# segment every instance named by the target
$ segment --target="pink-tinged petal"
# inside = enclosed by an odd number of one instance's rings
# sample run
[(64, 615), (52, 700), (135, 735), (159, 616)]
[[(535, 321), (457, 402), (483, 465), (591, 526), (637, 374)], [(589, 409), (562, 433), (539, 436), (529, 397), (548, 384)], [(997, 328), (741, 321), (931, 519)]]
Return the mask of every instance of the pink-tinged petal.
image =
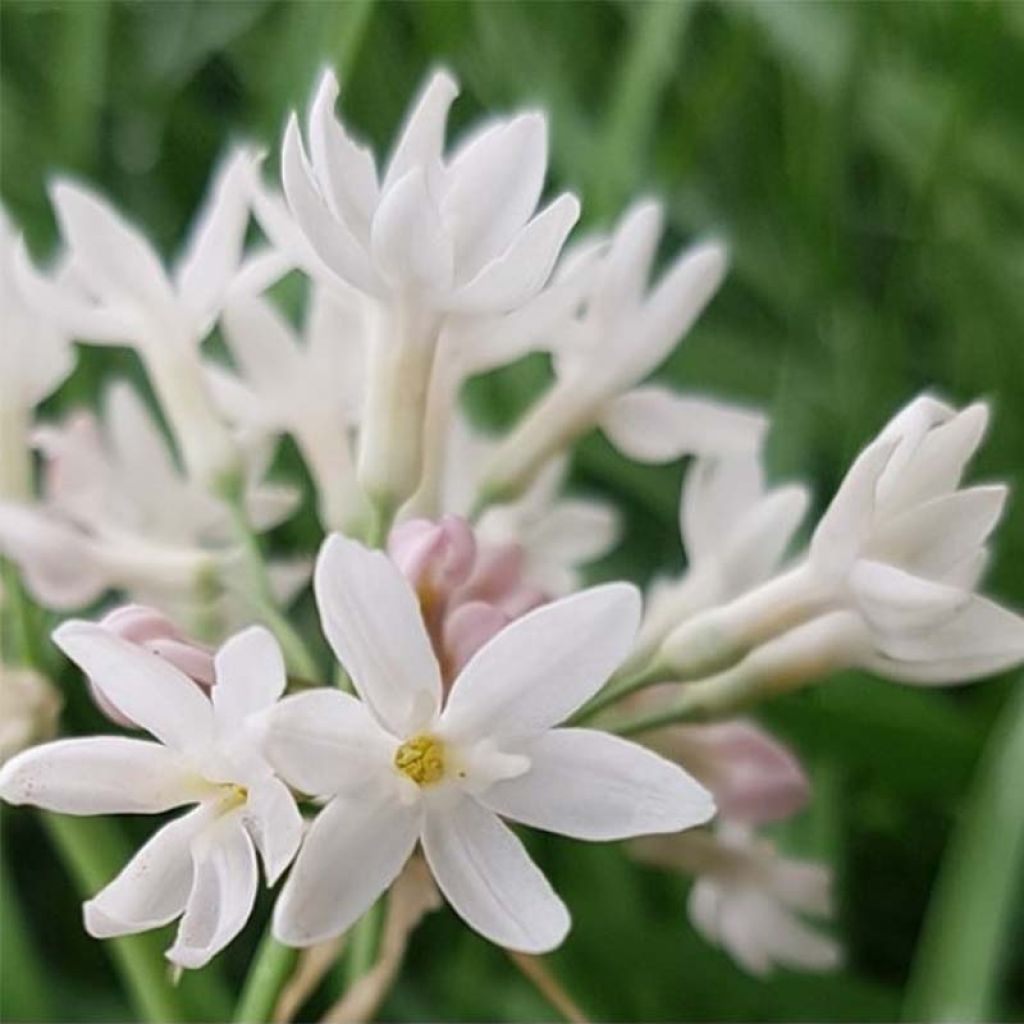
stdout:
[(185, 909), (193, 878), (191, 847), (194, 840), (214, 819), (210, 806), (201, 806), (162, 827), (144, 844), (115, 878), (83, 907), (86, 931), (94, 937), (102, 939), (145, 931), (167, 924), (182, 914)]
[(541, 607), (510, 624), (476, 654), (455, 681), (442, 720), (443, 729), (451, 736), (478, 738), (489, 735), (510, 737), (533, 736), (559, 723), (594, 695), (629, 652), (639, 624), (641, 603), (638, 591), (628, 584), (610, 584), (590, 589)]
[(511, 621), (510, 617), (497, 607), (482, 601), (473, 601), (459, 606), (446, 617), (443, 628), (442, 643), (446, 658), (446, 667), (450, 673), (458, 674), (477, 651), (506, 626)]
[(518, 777), (498, 782), (480, 794), (479, 800), (496, 813), (527, 825), (586, 840), (617, 840), (645, 834), (675, 832), (706, 823), (716, 811), (712, 795), (677, 765), (634, 743), (593, 729), (553, 729), (516, 751), (530, 759), (530, 769)]
[(250, 915), (255, 902), (258, 880), (255, 850), (238, 812), (224, 815), (199, 834), (192, 842), (192, 885), (185, 910), (173, 945), (166, 953), (167, 958), (179, 967), (194, 969), (204, 966), (240, 932)]
[(395, 879), (407, 861), (419, 836), (421, 814), (418, 806), (402, 804), (391, 790), (369, 787), (357, 795), (336, 797), (323, 809), (311, 825), (274, 909), (273, 933), (285, 945), (307, 947), (344, 933)]
[(314, 587), (324, 633), (358, 691), (382, 725), (400, 737), (427, 726), (441, 703), (441, 675), (421, 614), (419, 603), (408, 581), (390, 559), (336, 533), (326, 540), (319, 555), (314, 576)]
[(195, 683), (163, 659), (116, 636), (98, 624), (71, 619), (53, 633), (54, 642), (85, 672), (104, 695), (121, 713), (171, 747), (186, 750), (206, 746), (213, 737), (213, 710), (210, 702)]
[(388, 540), (388, 554), (416, 589), (428, 588), (434, 598), (448, 597), (453, 589), (465, 582), (473, 568), (476, 555), (476, 543), (472, 528), (465, 520), (457, 516), (446, 516), (439, 520), (412, 519), (398, 525), (392, 530)]
[(546, 953), (562, 943), (570, 927), (570, 917), (566, 908), (516, 836), (491, 812), (467, 796), (451, 806), (428, 807), (422, 837), (424, 854), (441, 891), (460, 917), (486, 938), (502, 947), (528, 953)]
[(0, 796), (10, 804), (29, 804), (48, 810), (77, 815), (147, 813), (158, 813), (200, 799), (207, 791), (203, 783), (177, 753), (157, 743), (125, 737), (98, 736), (60, 740), (29, 748), (7, 761), (0, 770)]

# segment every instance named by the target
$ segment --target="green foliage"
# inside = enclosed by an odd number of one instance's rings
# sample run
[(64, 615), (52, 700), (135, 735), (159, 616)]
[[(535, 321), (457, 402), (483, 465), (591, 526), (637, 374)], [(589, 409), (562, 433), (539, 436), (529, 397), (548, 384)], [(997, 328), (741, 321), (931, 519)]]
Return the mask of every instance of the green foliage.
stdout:
[[(704, 234), (724, 235), (733, 247), (733, 270), (718, 299), (661, 373), (671, 383), (764, 405), (774, 417), (769, 462), (777, 478), (806, 477), (824, 503), (851, 456), (901, 402), (927, 387), (962, 401), (980, 394), (992, 400), (997, 415), (977, 472), (1024, 484), (1024, 7), (1012, 4), (453, 2), (210, 0), (34, 2), (7, 0), (0, 9), (3, 75), (1, 167), (3, 200), (41, 256), (55, 235), (44, 191), (49, 175), (65, 170), (100, 185), (170, 253), (181, 238), (211, 168), (231, 137), (257, 138), (273, 153), (287, 110), (304, 102), (319, 65), (339, 64), (345, 117), (378, 148), (386, 142), (425, 69), (447, 62), (464, 82), (456, 126), (487, 110), (537, 103), (551, 112), (553, 186), (578, 189), (591, 227), (606, 227), (633, 197), (653, 191), (667, 202), (672, 247)], [(958, 978), (955, 1008), (1007, 1018), (1024, 1016), (1024, 918), (1012, 900), (984, 919), (986, 830), (1001, 828), (996, 811), (1022, 782), (992, 771), (972, 790), (975, 763), (1012, 684), (1005, 679), (960, 692), (917, 693), (853, 675), (773, 707), (765, 718), (794, 744), (816, 773), (816, 805), (780, 839), (799, 851), (836, 862), (847, 965), (837, 976), (748, 979), (685, 925), (685, 883), (629, 863), (619, 850), (541, 839), (541, 854), (579, 925), (552, 965), (590, 1013), (605, 1019), (893, 1019), (900, 1011), (931, 889), (952, 827), (964, 813), (974, 830), (961, 883), (980, 886), (934, 911), (912, 1009), (931, 1016), (947, 1010), (925, 990), (945, 964)], [(122, 1019), (129, 1014), (101, 948), (81, 935), (72, 884), (53, 864), (47, 840), (20, 813), (10, 812), (5, 841), (3, 982), (0, 1013), (5, 1019)], [(384, 1009), (385, 1019), (543, 1019), (552, 1014), (503, 956), (445, 914), (431, 917), (415, 936), (408, 968)], [(642, 578), (679, 565), (675, 518), (680, 472), (629, 465), (596, 437), (582, 445), (574, 471), (579, 489), (610, 493), (625, 510), (624, 545), (596, 571)], [(473, 385), (469, 398), (482, 419), (501, 421), (520, 409), (546, 378), (546, 366), (534, 360)], [(1017, 500), (995, 553), (990, 588), (1011, 605), (1024, 606), (1024, 518)], [(111, 372), (138, 376), (132, 357), (104, 350), (88, 354), (53, 410), (94, 400)], [(973, 994), (961, 968), (979, 948), (956, 943), (957, 907), (975, 900), (971, 927), (1006, 954), (999, 986), (987, 959)], [(260, 931), (253, 925), (222, 961), (228, 984), (236, 992)], [(308, 552), (318, 543), (314, 520), (306, 514), (282, 536)], [(41, 993), (17, 967), (36, 951), (45, 956), (48, 983)], [(90, 714), (68, 680), (69, 721), (88, 728)], [(1000, 871), (1022, 871), (993, 837)]]

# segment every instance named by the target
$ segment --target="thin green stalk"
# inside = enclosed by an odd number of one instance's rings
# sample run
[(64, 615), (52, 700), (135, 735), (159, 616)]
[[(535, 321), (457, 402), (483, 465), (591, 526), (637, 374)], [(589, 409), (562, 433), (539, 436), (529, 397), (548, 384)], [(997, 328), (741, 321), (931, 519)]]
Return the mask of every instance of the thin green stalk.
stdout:
[(666, 676), (660, 665), (651, 664), (637, 672), (619, 679), (613, 678), (599, 693), (574, 716), (572, 724), (579, 724), (592, 720), (603, 711), (630, 695), (649, 686), (672, 680), (671, 675)]
[[(110, 821), (99, 818), (81, 818), (44, 812), (39, 816), (83, 897), (89, 897), (106, 885), (122, 866), (128, 855), (120, 836)], [(181, 999), (171, 983), (167, 964), (154, 934), (148, 933), (107, 940), (106, 946), (111, 952), (117, 969), (127, 987), (136, 1011), (142, 1019), (151, 1022), (179, 1022), (187, 1018)]]
[(384, 917), (385, 900), (381, 897), (353, 927), (350, 933), (344, 961), (346, 987), (350, 987), (370, 970), (376, 960)]
[(0, 1018), (8, 1020), (54, 1020), (56, 1015), (51, 1002), (52, 991), (49, 987), (26, 923), (18, 895), (11, 881), (9, 868), (5, 857), (0, 876), (0, 933), (2, 937), (2, 954), (0, 958)]
[(274, 938), (268, 925), (246, 979), (232, 1018), (238, 1024), (259, 1024), (270, 1021), (281, 991), (293, 971), (298, 955), (298, 950), (283, 945)]
[(904, 1019), (925, 1021), (988, 1020), (1000, 1017), (999, 990), (1024, 880), (1024, 802), (1019, 791), (1024, 774), (1024, 680), (1021, 676), (982, 755), (968, 804), (951, 839), (930, 903), (904, 1007)]
[(271, 587), (266, 565), (258, 539), (250, 524), (240, 497), (228, 499), (235, 533), (249, 578), (246, 594), (256, 612), (275, 635), (280, 644), (290, 671), (303, 678), (316, 679), (319, 675), (316, 663), (307, 649), (301, 637), (278, 608)]

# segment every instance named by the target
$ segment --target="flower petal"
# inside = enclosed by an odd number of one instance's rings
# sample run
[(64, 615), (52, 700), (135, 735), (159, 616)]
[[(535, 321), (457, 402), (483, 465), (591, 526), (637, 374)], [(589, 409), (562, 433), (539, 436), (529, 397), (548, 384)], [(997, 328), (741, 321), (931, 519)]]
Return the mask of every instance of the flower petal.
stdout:
[(191, 843), (212, 821), (212, 809), (208, 806), (200, 806), (187, 814), (163, 826), (144, 844), (115, 878), (83, 907), (85, 927), (90, 936), (102, 939), (144, 931), (164, 925), (182, 914), (187, 903), (193, 876)]
[(451, 806), (428, 808), (422, 838), (424, 854), (439, 887), (457, 914), (484, 937), (502, 947), (528, 953), (546, 953), (562, 943), (571, 925), (568, 911), (538, 867), (534, 864), (519, 839), (490, 811), (468, 797)]
[(262, 297), (251, 296), (231, 302), (225, 310), (222, 320), (226, 342), (232, 355), (247, 383), (260, 394), (263, 404), (280, 404), (279, 389), (293, 379), (295, 366), (299, 358), (294, 332), (275, 306)]
[(230, 813), (220, 818), (196, 837), (192, 844), (193, 880), (185, 911), (172, 947), (165, 952), (168, 959), (182, 968), (195, 969), (203, 966), (229, 943), (243, 928), (254, 906), (258, 881), (255, 849), (238, 813)]
[(433, 73), (416, 100), (406, 119), (403, 129), (388, 164), (382, 187), (384, 193), (416, 166), (421, 167), (426, 174), (431, 195), (440, 195), (441, 187), (440, 180), (446, 121), (449, 109), (458, 93), (458, 85), (452, 75), (444, 69)]
[(887, 632), (924, 628), (940, 624), (968, 603), (971, 597), (970, 593), (959, 588), (928, 580), (883, 563), (862, 559), (856, 562), (849, 578), (849, 583), (856, 602), (870, 624)]
[(402, 804), (393, 792), (381, 788), (365, 789), (357, 796), (338, 796), (327, 805), (312, 824), (275, 907), (273, 931), (276, 938), (287, 945), (306, 947), (333, 937), (347, 930), (395, 879), (411, 854), (421, 829), (419, 808)]
[(287, 681), (283, 657), (278, 643), (269, 630), (261, 626), (253, 626), (231, 637), (218, 651), (215, 657), (216, 684), (211, 692), (215, 716), (222, 729), (234, 731), (242, 728), (248, 716), (269, 709), (284, 692)]
[(322, 687), (285, 698), (272, 710), (265, 742), (266, 756), (282, 778), (299, 791), (314, 796), (327, 796), (339, 792), (357, 792), (390, 765), (396, 741), (381, 728), (361, 701), (337, 689)]
[(593, 588), (541, 607), (512, 623), (478, 651), (455, 681), (441, 723), (448, 735), (470, 738), (535, 735), (563, 721), (595, 693), (628, 654), (639, 624), (641, 603), (638, 591), (629, 584), (616, 583)]
[(314, 572), (314, 585), (324, 633), (341, 663), (347, 669), (360, 696), (366, 701), (382, 725), (400, 737), (426, 723), (440, 705), (441, 677), (415, 594), (396, 566), (382, 553), (373, 551), (336, 533), (325, 541)]
[(639, 745), (594, 729), (554, 729), (516, 750), (530, 759), (530, 770), (516, 778), (498, 782), (478, 796), (481, 802), (496, 813), (527, 825), (585, 840), (613, 840), (653, 833), (675, 832), (707, 822), (716, 810), (711, 794), (678, 766)]
[(59, 740), (27, 749), (5, 763), (0, 771), (0, 796), (10, 804), (33, 804), (47, 810), (80, 815), (138, 813), (157, 813), (197, 800), (202, 794), (202, 783), (175, 752), (157, 743), (128, 737), (98, 736)]
[(451, 286), (454, 270), (454, 257), (451, 240), (444, 228), (434, 201), (428, 190), (423, 168), (413, 168), (384, 193), (373, 221), (371, 232), (371, 250), (375, 267), (390, 284), (397, 288), (413, 288), (442, 292)]
[(660, 386), (647, 386), (630, 391), (612, 400), (602, 415), (601, 428), (617, 448), (628, 457), (641, 462), (654, 463), (673, 461), (685, 455), (743, 455), (756, 452), (762, 444), (769, 420), (763, 414), (734, 404), (685, 396)]
[(69, 620), (52, 633), (56, 645), (89, 676), (92, 682), (121, 713), (170, 747), (186, 750), (203, 746), (211, 741), (213, 734), (213, 714), (210, 702), (195, 683), (163, 659), (114, 635), (100, 625), (79, 620)]
[(250, 788), (247, 801), (243, 810), (243, 822), (261, 855), (268, 886), (273, 886), (297, 852), (303, 833), (303, 819), (295, 800), (286, 786), (277, 779), (269, 779)]

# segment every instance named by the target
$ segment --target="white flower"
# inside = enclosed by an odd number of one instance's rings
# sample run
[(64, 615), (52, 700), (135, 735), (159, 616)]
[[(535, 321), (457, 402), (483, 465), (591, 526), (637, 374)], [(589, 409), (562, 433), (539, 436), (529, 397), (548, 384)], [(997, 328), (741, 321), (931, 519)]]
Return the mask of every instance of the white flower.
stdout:
[(477, 652), (457, 678), (443, 707), (441, 677), (412, 587), (388, 558), (336, 535), (328, 539), (315, 571), (315, 586), (325, 633), (362, 699), (334, 690), (311, 691), (285, 700), (271, 718), (267, 751), (279, 774), (300, 790), (328, 801), (310, 829), (275, 910), (275, 935), (286, 944), (307, 946), (344, 931), (391, 884), (419, 841), (438, 885), (456, 911), (481, 934), (507, 948), (537, 952), (558, 946), (569, 927), (568, 912), (501, 817), (582, 839), (614, 839), (645, 833), (674, 831), (706, 821), (714, 810), (710, 795), (679, 768), (629, 742), (591, 730), (554, 728), (593, 695), (630, 648), (639, 615), (639, 595), (626, 584), (600, 587), (539, 608), (513, 623)]
[(687, 557), (687, 570), (675, 580), (657, 580), (649, 592), (637, 646), (630, 663), (639, 664), (651, 656), (668, 633), (696, 613), (736, 598), (767, 579), (777, 570), (809, 505), (809, 492), (801, 485), (786, 485), (768, 490), (759, 454), (717, 458), (699, 458), (689, 467), (684, 478), (679, 511), (680, 534)]
[(707, 941), (726, 950), (748, 973), (767, 976), (777, 966), (808, 971), (829, 971), (841, 964), (841, 947), (832, 939), (804, 923), (802, 915), (826, 919), (832, 915), (831, 871), (822, 864), (780, 856), (773, 844), (758, 837), (751, 827), (734, 822), (721, 822), (712, 836), (706, 833), (641, 840), (634, 845), (638, 855), (649, 862), (690, 872), (697, 876), (689, 896), (689, 915), (694, 926)]
[[(516, 501), (489, 506), (474, 525), (474, 533), (483, 547), (500, 548), (515, 545), (523, 554), (522, 579), (551, 597), (568, 594), (581, 586), (583, 566), (607, 554), (618, 539), (621, 523), (614, 507), (598, 500), (562, 495), (562, 491), (568, 469), (568, 459), (557, 458), (551, 461)], [(444, 479), (443, 510), (450, 514), (469, 516), (481, 473), (497, 443), (474, 430), (464, 417), (456, 417), (451, 425), (447, 463)]]
[(566, 236), (578, 217), (579, 203), (568, 193), (559, 197), (537, 214), (547, 163), (546, 120), (537, 112), (488, 123), (470, 135), (447, 160), (443, 153), (446, 116), (458, 88), (447, 72), (434, 73), (416, 102), (386, 168), (379, 177), (372, 154), (352, 141), (333, 113), (339, 87), (332, 72), (323, 75), (308, 115), (308, 159), (295, 115), (288, 123), (281, 156), (284, 193), (298, 232), (280, 216), (281, 211), (257, 191), (256, 212), (268, 234), (314, 275), (363, 292), (377, 307), (371, 325), (368, 387), (359, 458), (359, 476), (368, 494), (392, 510), (415, 491), (422, 473), (422, 426), (437, 340), (447, 317), (507, 314), (529, 302), (546, 283)]
[(271, 438), (283, 432), (290, 433), (298, 444), (317, 489), (321, 521), (325, 527), (355, 534), (363, 524), (368, 511), (354, 475), (352, 448), (365, 378), (363, 316), (357, 304), (336, 291), (312, 287), (302, 340), (268, 300), (254, 297), (237, 299), (228, 305), (223, 318), (224, 335), (240, 376), (210, 365), (210, 381), (215, 397), (229, 419), (249, 437)]
[[(45, 606), (66, 609), (84, 606), (112, 587), (126, 590), (143, 603), (151, 603), (176, 616), (180, 600), (193, 605), (203, 577), (224, 569), (235, 558), (229, 511), (223, 503), (181, 476), (163, 437), (136, 393), (126, 384), (114, 384), (107, 393), (103, 435), (91, 414), (75, 414), (61, 427), (47, 426), (36, 431), (36, 443), (45, 458), (44, 497), (40, 504), (0, 502), (0, 550), (19, 565), (31, 590)], [(291, 487), (250, 485), (246, 499), (255, 524), (262, 530), (282, 520), (294, 509), (297, 496)]]
[(237, 457), (225, 428), (214, 412), (199, 362), (198, 346), (213, 325), (227, 296), (233, 292), (262, 289), (288, 268), (285, 259), (275, 254), (260, 254), (240, 269), (249, 213), (247, 184), (253, 157), (245, 151), (236, 151), (224, 162), (215, 177), (207, 204), (198, 216), (180, 259), (169, 275), (149, 241), (98, 194), (68, 179), (57, 179), (50, 191), (67, 252), (60, 272), (51, 280), (35, 272), (22, 252), (18, 269), (21, 283), (37, 308), (70, 334), (83, 342), (133, 346), (142, 358), (191, 474), (203, 484), (224, 484), (237, 469)]
[(987, 560), (986, 543), (999, 518), (1008, 492), (1004, 485), (961, 486), (962, 473), (984, 434), (989, 412), (982, 402), (958, 411), (926, 395), (910, 403), (857, 458), (815, 532), (806, 558), (789, 571), (722, 608), (698, 616), (674, 631), (661, 649), (666, 661), (685, 672), (731, 659), (760, 644), (740, 667), (751, 681), (800, 683), (823, 671), (858, 666), (899, 681), (927, 685), (962, 682), (999, 672), (1024, 660), (1024, 619), (974, 592)]
[(61, 696), (51, 682), (32, 669), (0, 664), (0, 764), (19, 751), (54, 735), (62, 703)]
[(28, 454), (27, 441), (33, 409), (65, 380), (74, 366), (74, 353), (68, 339), (26, 302), (16, 281), (14, 263), (18, 240), (5, 211), (0, 206), (0, 307), (3, 311), (4, 332), (0, 347), (0, 498), (23, 499), (31, 492), (31, 464)]
[(274, 775), (260, 752), (263, 718), (285, 689), (285, 668), (277, 644), (266, 630), (256, 626), (230, 639), (215, 656), (217, 681), (209, 698), (188, 678), (170, 664), (92, 623), (72, 620), (55, 631), (54, 641), (80, 666), (120, 712), (152, 734), (157, 742), (117, 736), (66, 739), (33, 748), (15, 757), (0, 770), (0, 796), (11, 804), (29, 803), (52, 811), (79, 815), (158, 813), (194, 803), (196, 808), (158, 829), (114, 880), (84, 905), (85, 927), (93, 937), (106, 938), (148, 930), (182, 917), (176, 939), (166, 956), (184, 968), (200, 968), (237, 935), (250, 915), (257, 891), (256, 849), (260, 853), (269, 885), (277, 879), (293, 857), (300, 841), (303, 822), (290, 792)]
[(496, 451), (483, 490), (484, 497), (514, 496), (524, 488), (549, 458), (597, 425), (626, 456), (644, 462), (665, 462), (687, 454), (748, 454), (758, 449), (767, 423), (762, 415), (739, 407), (678, 394), (661, 386), (636, 387), (662, 363), (709, 301), (725, 273), (725, 249), (715, 242), (699, 245), (683, 253), (649, 292), (648, 284), (663, 217), (659, 204), (648, 202), (637, 204), (623, 219), (591, 278), (585, 308), (576, 325), (554, 346), (556, 382)]

